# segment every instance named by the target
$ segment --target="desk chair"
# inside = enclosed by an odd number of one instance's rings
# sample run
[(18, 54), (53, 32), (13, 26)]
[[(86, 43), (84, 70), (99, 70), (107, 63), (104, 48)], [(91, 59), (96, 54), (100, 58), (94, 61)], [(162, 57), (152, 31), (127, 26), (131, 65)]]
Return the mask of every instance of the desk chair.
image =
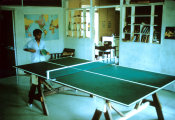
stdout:
[[(95, 55), (95, 60), (99, 60), (101, 56), (102, 60), (103, 59), (105, 59), (106, 56), (107, 60), (109, 58), (111, 57), (111, 51), (107, 50), (105, 51), (98, 51), (98, 55)], [(104, 63), (105, 61), (103, 60), (103, 61)], [(106, 61), (107, 63), (108, 60)]]
[(108, 59), (109, 55), (111, 58), (111, 51), (105, 50), (107, 51), (99, 51), (99, 56), (105, 57), (104, 56), (106, 55)]
[[(108, 63), (109, 62), (108, 59), (112, 58), (111, 57), (111, 51), (109, 50), (105, 50), (107, 51), (99, 51), (99, 57), (102, 57), (103, 60), (104, 58), (103, 62), (107, 61), (106, 62)], [(106, 61), (105, 59), (106, 57), (107, 59)]]

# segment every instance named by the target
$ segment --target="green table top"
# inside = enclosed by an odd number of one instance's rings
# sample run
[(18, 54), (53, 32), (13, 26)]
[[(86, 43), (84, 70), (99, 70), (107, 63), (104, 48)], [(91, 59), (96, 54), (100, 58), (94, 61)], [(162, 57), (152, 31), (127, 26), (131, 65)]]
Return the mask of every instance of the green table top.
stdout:
[(64, 66), (57, 65), (46, 62), (40, 62), (36, 63), (28, 64), (16, 66), (18, 68), (23, 70), (28, 73), (34, 74), (43, 78), (46, 78), (47, 76), (47, 75), (46, 71), (60, 68), (63, 68)]
[[(129, 105), (138, 101), (144, 98), (149, 95), (154, 93), (171, 83), (175, 80), (175, 76), (173, 76), (162, 74), (145, 71), (119, 66), (96, 62), (89, 63), (90, 61), (77, 58), (63, 58), (55, 60), (54, 60), (47, 62), (42, 62), (24, 65), (17, 66), (17, 68), (19, 68), (30, 73), (38, 75), (38, 76), (46, 78), (47, 76), (46, 72), (49, 70), (57, 69), (61, 69), (66, 66), (76, 65), (73, 67), (68, 67), (68, 68), (50, 73), (52, 77), (50, 78), (56, 78), (56, 82), (72, 87), (77, 89), (103, 98), (109, 100), (120, 103), (124, 105)], [(78, 65), (81, 64), (83, 65)]]
[(100, 75), (95, 74), (82, 71), (76, 73), (60, 77), (57, 78), (56, 82), (60, 82), (61, 83), (83, 91), (89, 93), (103, 98), (111, 101), (119, 103), (125, 105), (129, 105), (136, 102), (142, 98), (155, 91), (157, 89), (155, 88), (149, 87), (132, 83), (131, 82), (123, 81), (122, 81), (118, 79), (114, 79), (109, 77), (105, 77)]
[(134, 82), (138, 82), (139, 83), (148, 85), (156, 87), (163, 87), (172, 82), (175, 80), (175, 76), (173, 76), (162, 74), (146, 71), (134, 69), (120, 66), (116, 66), (114, 65), (101, 63), (95, 62), (96, 63), (91, 63), (83, 65), (77, 66), (76, 68), (85, 70), (101, 74), (110, 76), (127, 80)]

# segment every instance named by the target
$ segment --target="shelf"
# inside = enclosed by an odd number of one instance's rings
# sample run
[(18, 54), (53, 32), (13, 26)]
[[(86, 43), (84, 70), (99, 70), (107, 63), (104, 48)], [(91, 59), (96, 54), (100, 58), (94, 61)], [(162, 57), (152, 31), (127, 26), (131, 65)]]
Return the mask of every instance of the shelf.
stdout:
[(127, 25), (131, 25), (140, 26), (141, 25), (146, 26), (150, 26), (150, 24), (129, 24)]
[(81, 30), (69, 30), (69, 32), (81, 32)]
[(78, 37), (67, 35), (67, 37), (76, 38), (89, 38), (87, 37), (80, 36)]
[(161, 36), (161, 26), (162, 16), (160, 12), (158, 12), (163, 10), (163, 5), (150, 4), (146, 6), (136, 6), (138, 5), (132, 6), (125, 6), (124, 14), (125, 18), (125, 21), (123, 21), (123, 25), (127, 25), (125, 26), (124, 26), (122, 31), (123, 33), (123, 38), (121, 38), (125, 41), (138, 42), (149, 43), (153, 43), (156, 35), (157, 40), (160, 44)]
[[(144, 35), (149, 35), (151, 34), (141, 33), (132, 33), (136, 35), (141, 35), (139, 34)], [(127, 34), (132, 34), (130, 33), (124, 33)]]
[(68, 32), (74, 32), (77, 31), (75, 32), (87, 31), (85, 30), (68, 30)]
[(130, 33), (124, 33), (127, 34), (132, 34)]
[(66, 35), (70, 37), (75, 37), (80, 38), (81, 35), (82, 38), (86, 38), (87, 36), (87, 32), (86, 28), (87, 30), (86, 14), (87, 10), (85, 9), (82, 10), (76, 9), (72, 10), (67, 10), (66, 13)]
[(80, 18), (85, 17), (87, 16), (71, 16), (74, 18)]
[(77, 22), (79, 23), (74, 22), (76, 23), (69, 23), (71, 24), (75, 24), (73, 25), (80, 24), (85, 24), (87, 23), (83, 23)]
[(140, 33), (142, 35), (146, 35), (147, 36), (151, 34)]
[(158, 15), (130, 15), (127, 17), (150, 17), (155, 16), (153, 17), (158, 17)]
[[(152, 26), (149, 24), (143, 24), (145, 25), (141, 24), (129, 24), (127, 25), (132, 25), (139, 26), (141, 25), (146, 26)], [(151, 25), (154, 26), (161, 26), (159, 25)]]

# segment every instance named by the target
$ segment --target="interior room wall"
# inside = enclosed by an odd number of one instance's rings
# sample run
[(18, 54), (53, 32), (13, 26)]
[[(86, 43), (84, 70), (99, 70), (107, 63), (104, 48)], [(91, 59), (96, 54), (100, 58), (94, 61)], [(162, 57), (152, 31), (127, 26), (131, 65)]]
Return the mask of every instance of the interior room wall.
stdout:
[[(79, 38), (65, 37), (64, 46), (66, 48), (74, 48), (75, 50), (75, 57), (77, 57), (92, 60), (94, 59), (94, 41), (92, 39), (88, 38)], [(102, 36), (112, 36), (113, 32), (114, 34), (116, 30), (115, 26), (115, 16), (116, 18), (115, 12), (115, 8), (109, 8), (107, 9), (101, 9), (101, 12), (99, 9), (99, 20), (102, 20), (100, 21), (99, 22), (99, 27), (100, 26), (101, 23), (101, 27), (98, 28), (100, 29), (99, 30), (103, 29), (101, 30), (103, 31), (99, 31), (99, 39), (101, 39)], [(71, 8), (80, 8), (82, 4), (83, 5), (90, 5), (90, 0), (80, 0), (72, 1), (74, 0), (69, 0), (68, 7)], [(105, 3), (109, 3), (109, 1), (105, 0), (94, 0), (93, 3), (93, 5), (108, 5)], [(105, 27), (102, 26), (104, 25)], [(112, 4), (111, 2), (110, 4)]]
[[(65, 37), (64, 42), (64, 48), (71, 48), (75, 49), (75, 57), (84, 59), (93, 60), (94, 58), (94, 41), (92, 39), (88, 38), (81, 38), (74, 36), (76, 37), (66, 37), (66, 33), (65, 35), (66, 31), (64, 34)], [(90, 5), (90, 1), (88, 0), (69, 0), (68, 4), (68, 8), (81, 8), (81, 5)], [(64, 18), (66, 19), (66, 14), (64, 14)], [(64, 23), (66, 26), (65, 20)], [(63, 4), (65, 4), (64, 1)]]
[(81, 8), (81, 0), (68, 0), (68, 8)]
[[(140, 43), (130, 42), (120, 42), (119, 64), (122, 66), (131, 67), (145, 70), (162, 73), (171, 75), (175, 75), (175, 61), (174, 63), (175, 57), (175, 50), (174, 48), (175, 44), (175, 40), (171, 39), (164, 39), (164, 35), (166, 26), (175, 26), (175, 21), (174, 23), (175, 15), (175, 11), (174, 4), (175, 6), (175, 1), (166, 1), (163, 6), (163, 10), (162, 27), (162, 37), (161, 44)], [(168, 89), (175, 91), (175, 83), (167, 88)]]
[[(175, 76), (175, 46), (174, 48), (175, 44), (175, 39), (165, 39), (162, 41), (162, 46), (160, 51), (161, 53), (160, 63), (161, 65), (161, 72), (173, 75)], [(175, 17), (175, 10), (174, 5), (175, 7), (175, 1), (171, 0), (167, 0), (165, 3), (163, 14), (163, 30), (162, 28), (163, 32), (162, 37), (164, 38), (164, 35), (166, 27), (175, 27), (175, 21), (174, 23)], [(175, 91), (175, 84), (171, 84), (173, 85), (168, 86), (166, 89), (170, 90)]]
[[(31, 58), (30, 53), (23, 51), (23, 49), (24, 45), (30, 40), (25, 38), (24, 18), (24, 14), (56, 14), (58, 15), (59, 23), (59, 39), (55, 40), (47, 40), (45, 41), (47, 50), (51, 53), (55, 53), (62, 52), (62, 51), (64, 47), (63, 24), (62, 25), (63, 20), (62, 16), (63, 12), (62, 14), (63, 9), (62, 8), (50, 7), (15, 7), (14, 9), (13, 7), (15, 23), (14, 25), (15, 27), (15, 35), (16, 53), (16, 61), (17, 65), (26, 64), (31, 62)], [(8, 7), (5, 9), (13, 9), (9, 7)], [(49, 57), (50, 56), (47, 56), (47, 60)]]
[(94, 49), (94, 41), (93, 41), (88, 38), (79, 38), (81, 39), (75, 38), (66, 38), (64, 42), (64, 47), (67, 48), (71, 48), (75, 49), (75, 57), (84, 59), (93, 60), (94, 58), (94, 53), (93, 55)]
[(116, 30), (115, 25), (116, 27), (115, 23), (116, 25), (115, 17), (116, 19), (115, 14), (115, 8), (100, 8), (99, 11), (99, 40), (102, 40), (102, 36), (112, 36), (112, 34), (114, 34)]

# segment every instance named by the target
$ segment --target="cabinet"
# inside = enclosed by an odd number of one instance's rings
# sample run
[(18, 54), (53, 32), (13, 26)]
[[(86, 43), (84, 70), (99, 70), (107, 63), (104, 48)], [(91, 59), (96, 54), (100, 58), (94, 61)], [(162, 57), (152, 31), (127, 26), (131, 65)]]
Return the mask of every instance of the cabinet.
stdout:
[(67, 10), (66, 13), (66, 33), (67, 37), (73, 37), (82, 38), (86, 38), (87, 36), (86, 34), (89, 29), (89, 24), (87, 24), (86, 19), (86, 11), (87, 13), (86, 9), (82, 8), (83, 9), (75, 9)]
[(123, 30), (123, 41), (125, 42), (127, 41), (136, 42), (153, 43), (160, 44), (161, 40), (161, 32), (162, 16), (162, 12), (163, 6), (161, 5), (154, 4), (150, 4), (146, 6), (136, 5), (126, 6), (124, 7), (125, 15), (125, 24)]

